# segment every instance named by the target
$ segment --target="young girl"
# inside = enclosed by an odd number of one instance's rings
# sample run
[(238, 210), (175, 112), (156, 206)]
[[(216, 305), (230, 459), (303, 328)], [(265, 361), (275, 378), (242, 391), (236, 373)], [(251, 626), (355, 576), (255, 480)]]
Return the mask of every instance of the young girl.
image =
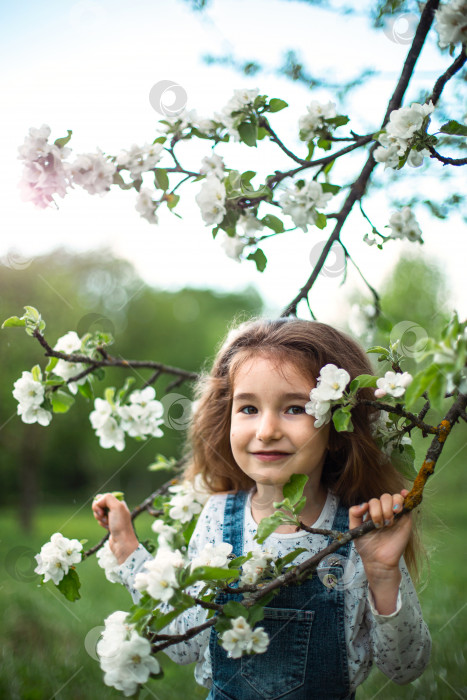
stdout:
[[(183, 643), (167, 648), (166, 653), (179, 664), (197, 662), (195, 674), (197, 682), (211, 689), (210, 699), (266, 700), (354, 699), (356, 689), (367, 677), (373, 662), (394, 682), (405, 685), (420, 676), (429, 661), (431, 641), (406, 564), (415, 572), (417, 543), (410, 514), (393, 521), (407, 493), (403, 479), (373, 441), (371, 429), (379, 411), (360, 405), (352, 411), (353, 432), (336, 432), (332, 421), (316, 429), (315, 419), (304, 410), (322, 367), (328, 363), (347, 370), (351, 378), (373, 371), (364, 352), (351, 338), (322, 323), (294, 319), (260, 320), (248, 321), (229, 333), (209, 374), (199, 381), (197, 396), (199, 400), (190, 428), (191, 460), (186, 476), (192, 480), (199, 473), (213, 494), (204, 507), (188, 548), (192, 559), (208, 543), (230, 542), (236, 556), (260, 547), (254, 538), (259, 521), (274, 512), (273, 503), (283, 499), (282, 488), (292, 474), (307, 474), (306, 505), (300, 516), (307, 526), (341, 531), (358, 526), (369, 516), (378, 529), (340, 548), (337, 553), (345, 564), (345, 585), (325, 585), (327, 578), (316, 574), (300, 585), (285, 587), (268, 604), (262, 624), (271, 639), (266, 653), (229, 659), (212, 628)], [(137, 601), (134, 578), (151, 557), (135, 537), (127, 506), (107, 493), (92, 505), (98, 522), (110, 530), (110, 546), (118, 560), (121, 579)], [(306, 549), (294, 561), (299, 564), (329, 544), (331, 539), (282, 524), (261, 546), (282, 556), (298, 548)], [(205, 620), (207, 611), (195, 606), (174, 620), (164, 633), (182, 633)], [(373, 399), (373, 389), (364, 389), (362, 395)]]

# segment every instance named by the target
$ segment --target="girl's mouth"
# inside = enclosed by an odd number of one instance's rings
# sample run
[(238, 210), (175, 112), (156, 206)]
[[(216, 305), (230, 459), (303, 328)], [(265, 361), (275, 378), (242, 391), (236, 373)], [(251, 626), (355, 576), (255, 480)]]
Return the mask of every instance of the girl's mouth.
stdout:
[(252, 453), (255, 457), (262, 461), (276, 461), (290, 456), (290, 453), (280, 452), (274, 452), (258, 452)]

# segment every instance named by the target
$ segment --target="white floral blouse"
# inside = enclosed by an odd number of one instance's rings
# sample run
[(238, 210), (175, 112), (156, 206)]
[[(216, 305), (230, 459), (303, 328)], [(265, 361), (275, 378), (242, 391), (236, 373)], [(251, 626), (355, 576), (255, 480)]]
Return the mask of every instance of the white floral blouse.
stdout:
[[(416, 592), (403, 559), (399, 562), (402, 576), (395, 612), (389, 615), (380, 615), (375, 608), (361, 559), (352, 542), (349, 559), (352, 581), (345, 591), (345, 630), (348, 652), (350, 690), (354, 691), (367, 677), (373, 662), (389, 678), (397, 684), (409, 683), (422, 673), (429, 661), (431, 649), (431, 637), (424, 621)], [(217, 494), (210, 498), (203, 509), (189, 545), (189, 556), (192, 560), (207, 543), (220, 544), (223, 538), (223, 523), (226, 494)], [(198, 683), (209, 688), (211, 684), (211, 664), (209, 646), (210, 628), (191, 639), (166, 649), (165, 653), (178, 664), (188, 664), (196, 661), (195, 678)], [(299, 532), (290, 534), (274, 533), (266, 539), (261, 548), (274, 550), (280, 558), (296, 548), (307, 548), (294, 561), (298, 564), (325, 547), (328, 540), (323, 536)], [(140, 545), (116, 571), (136, 602), (140, 595), (133, 585), (136, 574), (143, 570), (145, 562), (153, 557)], [(167, 634), (182, 634), (190, 628), (203, 623), (206, 618), (206, 610), (194, 606), (179, 616), (163, 631)], [(257, 527), (251, 512), (251, 492), (245, 506), (244, 540), (244, 552), (261, 547), (254, 539)], [(338, 502), (337, 497), (329, 491), (325, 506), (313, 527), (331, 529)]]

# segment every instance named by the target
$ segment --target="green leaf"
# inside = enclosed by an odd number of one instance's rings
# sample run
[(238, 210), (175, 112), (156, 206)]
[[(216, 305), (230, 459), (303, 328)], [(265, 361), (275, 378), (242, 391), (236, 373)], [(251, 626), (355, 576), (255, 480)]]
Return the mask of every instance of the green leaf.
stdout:
[(255, 262), (256, 266), (258, 272), (263, 272), (265, 268), (267, 263), (267, 259), (262, 249), (258, 248), (254, 253), (250, 253), (247, 257), (247, 260), (252, 260)]
[(51, 357), (45, 369), (45, 372), (49, 373), (53, 371), (58, 362), (58, 358), (54, 357)]
[(281, 99), (276, 98), (272, 98), (269, 102), (269, 111), (273, 113), (277, 112), (287, 107), (288, 107), (288, 103)]
[(153, 145), (157, 143), (163, 144), (166, 142), (167, 138), (164, 136), (160, 136), (155, 139), (154, 138)]
[(193, 571), (187, 579), (185, 583), (186, 586), (190, 586), (198, 580), (213, 581), (217, 581), (229, 579), (237, 579), (240, 573), (238, 569), (227, 569), (218, 567), (202, 566), (194, 569)]
[(373, 353), (377, 353), (383, 355), (387, 358), (389, 355), (389, 351), (388, 349), (383, 347), (384, 346), (373, 346), (366, 350), (366, 354)]
[(58, 390), (58, 391), (52, 393), (50, 397), (54, 414), (55, 413), (64, 413), (68, 411), (70, 407), (74, 404), (75, 400), (70, 394)]
[(12, 316), (4, 321), (2, 325), (2, 330), (3, 328), (14, 327), (23, 327), (27, 324), (24, 318), (20, 318), (16, 316)]
[(173, 210), (174, 208), (178, 203), (180, 199), (180, 196), (175, 194), (168, 194), (166, 199), (169, 210)]
[(306, 158), (305, 156), (305, 160), (310, 161), (312, 158), (315, 146), (313, 141), (310, 141), (308, 144), (308, 152)]
[(292, 474), (289, 480), (283, 487), (283, 494), (284, 498), (289, 498), (291, 505), (295, 505), (302, 497), (304, 488), (308, 480), (308, 476), (305, 474)]
[(320, 183), (322, 188), (323, 192), (329, 192), (335, 195), (339, 192), (341, 188), (339, 185), (335, 185), (328, 183)]
[(327, 175), (335, 164), (335, 160), (333, 160), (326, 164), (323, 170), (324, 174)]
[(167, 458), (161, 454), (157, 454), (156, 457), (155, 462), (149, 465), (148, 468), (149, 471), (155, 471), (168, 470), (174, 467), (176, 462), (175, 458)]
[(197, 523), (197, 518), (192, 518), (192, 520), (183, 528), (182, 533), (183, 537), (187, 545), (190, 541)]
[(338, 116), (330, 118), (325, 118), (326, 123), (330, 124), (336, 127), (338, 127), (347, 124), (350, 120), (348, 116), (344, 115), (338, 115)]
[(257, 125), (253, 124), (250, 122), (242, 122), (238, 127), (238, 131), (241, 141), (245, 143), (247, 146), (254, 147), (256, 146), (257, 138)]
[(288, 564), (292, 562), (297, 556), (303, 552), (308, 551), (306, 548), (298, 548), (289, 553), (283, 557), (276, 560), (276, 565), (280, 571)]
[(70, 601), (73, 602), (77, 600), (81, 597), (79, 591), (81, 585), (78, 574), (74, 568), (70, 568), (68, 572), (59, 583), (57, 586), (58, 590)]
[(169, 181), (166, 169), (156, 168), (154, 172), (155, 180), (155, 185), (156, 187), (165, 191), (169, 188)]
[(327, 219), (325, 215), (321, 212), (317, 212), (316, 215), (315, 225), (321, 230), (325, 228), (327, 224)]
[(428, 390), (430, 386), (435, 380), (441, 368), (436, 364), (432, 364), (419, 372), (414, 376), (412, 381), (407, 388), (405, 394), (405, 406), (409, 411), (416, 401), (424, 392)]
[(39, 365), (35, 365), (32, 369), (31, 371), (32, 377), (34, 381), (39, 382), (41, 381), (42, 377), (41, 369)]
[(78, 385), (78, 389), (79, 393), (87, 399), (92, 401), (94, 398), (94, 394), (92, 386), (88, 380), (84, 384), (80, 385)]
[(319, 138), (317, 143), (318, 147), (326, 151), (331, 149), (332, 145), (330, 141), (326, 139), (321, 137), (322, 138)]
[(428, 397), (434, 409), (441, 413), (443, 410), (443, 401), (445, 396), (447, 383), (447, 378), (443, 371), (440, 368), (438, 372), (433, 378), (428, 389)]
[(264, 605), (266, 605), (266, 601), (262, 600), (261, 603), (256, 604), (249, 608), (247, 612), (248, 612), (248, 622), (252, 628), (260, 621), (264, 618)]
[(247, 611), (245, 607), (241, 603), (237, 601), (230, 601), (224, 606), (223, 610), (223, 614), (231, 618), (236, 618), (240, 616), (247, 617)]
[(104, 394), (105, 400), (113, 407), (111, 408), (115, 408), (114, 395), (115, 397), (115, 388), (111, 387), (107, 387), (105, 390)]
[(332, 418), (335, 428), (339, 432), (347, 431), (349, 432), (353, 432), (353, 425), (351, 420), (351, 416), (350, 409), (346, 408), (339, 408), (333, 413)]
[(439, 131), (442, 133), (450, 134), (452, 135), (467, 136), (467, 125), (460, 124), (460, 123), (454, 120), (449, 120), (446, 124), (442, 125)]
[(255, 537), (259, 544), (263, 543), (266, 538), (276, 530), (279, 525), (284, 521), (281, 513), (275, 513), (270, 516), (262, 519), (259, 524), (257, 529), (257, 533)]
[(351, 382), (350, 387), (350, 391), (355, 391), (359, 388), (373, 387), (372, 388), (377, 386), (376, 381), (377, 383), (377, 376), (367, 374), (363, 374), (358, 376)]
[(59, 138), (54, 141), (54, 145), (59, 146), (57, 147), (62, 148), (70, 141), (72, 134), (72, 130), (67, 130), (67, 136)]
[(412, 445), (406, 445), (404, 444), (393, 450), (390, 457), (391, 463), (400, 471), (408, 476), (413, 476), (413, 472), (415, 456), (415, 451)]
[(261, 221), (264, 225), (272, 230), (277, 233), (280, 233), (284, 231), (284, 225), (282, 220), (277, 217), (273, 215), (267, 214), (269, 215), (264, 216)]

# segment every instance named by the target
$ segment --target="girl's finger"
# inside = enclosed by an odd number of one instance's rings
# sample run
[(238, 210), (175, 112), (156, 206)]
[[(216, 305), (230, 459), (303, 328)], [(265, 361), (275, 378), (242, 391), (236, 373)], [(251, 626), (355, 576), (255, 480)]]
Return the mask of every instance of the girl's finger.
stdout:
[(358, 505), (354, 506), (349, 509), (349, 530), (359, 526), (363, 522), (365, 521), (368, 516), (368, 503), (364, 502)]

